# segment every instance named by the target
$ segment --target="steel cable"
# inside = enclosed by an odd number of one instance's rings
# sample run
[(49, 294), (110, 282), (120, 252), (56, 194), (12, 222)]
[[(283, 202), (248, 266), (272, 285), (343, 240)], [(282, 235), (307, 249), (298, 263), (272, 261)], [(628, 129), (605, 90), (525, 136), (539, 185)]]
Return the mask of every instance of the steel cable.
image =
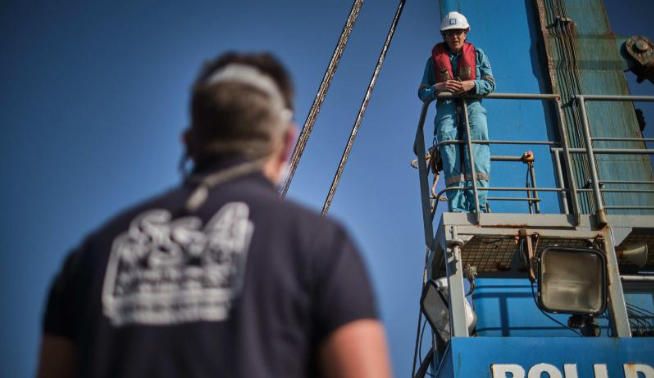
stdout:
[(299, 135), (289, 163), (289, 170), (281, 189), (281, 194), (284, 198), (287, 192), (308, 141), (321, 106), (325, 98), (331, 82), (348, 41), (350, 35), (361, 9), (364, 0), (355, 0), (349, 14), (331, 58), (313, 102), (312, 106)]
[(346, 163), (348, 159), (355, 139), (359, 129), (373, 90), (382, 67), (387, 53), (405, 4), (405, 0), (400, 0), (387, 35), (365, 94), (350, 135), (338, 166), (337, 172), (335, 174), (328, 193), (322, 208), (322, 214), (325, 215), (328, 211), (334, 196)]

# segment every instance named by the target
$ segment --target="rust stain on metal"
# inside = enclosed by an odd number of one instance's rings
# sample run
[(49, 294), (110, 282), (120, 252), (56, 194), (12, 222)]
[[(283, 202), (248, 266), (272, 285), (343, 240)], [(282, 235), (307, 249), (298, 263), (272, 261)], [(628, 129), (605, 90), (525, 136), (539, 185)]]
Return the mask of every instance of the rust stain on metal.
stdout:
[(634, 376), (634, 377), (638, 376), (638, 371), (636, 368), (636, 364), (634, 363), (629, 362), (624, 364), (624, 369), (625, 375), (630, 376)]
[(498, 225), (486, 226), (483, 227), (505, 228), (512, 228), (516, 227), (523, 228), (527, 228), (529, 227), (528, 224), (496, 224)]

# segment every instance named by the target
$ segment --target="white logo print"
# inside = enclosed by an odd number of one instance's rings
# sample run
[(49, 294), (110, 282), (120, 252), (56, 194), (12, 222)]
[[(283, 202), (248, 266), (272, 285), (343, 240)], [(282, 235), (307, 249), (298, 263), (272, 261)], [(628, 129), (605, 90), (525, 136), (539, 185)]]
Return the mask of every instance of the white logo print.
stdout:
[(203, 229), (201, 219), (194, 217), (186, 217), (172, 220), (171, 214), (166, 210), (157, 209), (147, 211), (137, 216), (132, 222), (129, 229), (114, 240), (105, 275), (102, 300), (104, 313), (114, 325), (139, 324), (159, 325), (181, 323), (201, 320), (218, 321), (227, 319), (232, 298), (240, 292), (244, 271), (247, 252), (254, 227), (249, 218), (249, 208), (245, 203), (235, 202), (226, 204), (210, 220)]

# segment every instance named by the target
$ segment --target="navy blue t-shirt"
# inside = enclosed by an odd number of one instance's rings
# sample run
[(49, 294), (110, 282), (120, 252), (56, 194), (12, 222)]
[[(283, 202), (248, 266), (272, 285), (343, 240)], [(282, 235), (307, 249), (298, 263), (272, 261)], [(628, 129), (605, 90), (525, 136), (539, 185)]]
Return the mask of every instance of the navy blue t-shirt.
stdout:
[(317, 377), (317, 353), (320, 345), (330, 333), (348, 322), (377, 316), (372, 290), (361, 257), (344, 229), (335, 222), (279, 197), (272, 184), (258, 172), (237, 178), (211, 189), (207, 202), (195, 212), (186, 212), (183, 207), (194, 186), (183, 185), (121, 214), (93, 233), (67, 258), (50, 291), (44, 319), (44, 333), (70, 338), (76, 347), (80, 377)]

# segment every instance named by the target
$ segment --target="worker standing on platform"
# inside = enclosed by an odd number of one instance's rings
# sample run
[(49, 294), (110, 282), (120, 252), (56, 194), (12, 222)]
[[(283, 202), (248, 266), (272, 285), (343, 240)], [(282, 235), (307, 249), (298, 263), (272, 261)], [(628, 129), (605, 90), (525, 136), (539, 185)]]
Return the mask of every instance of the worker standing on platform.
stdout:
[[(470, 27), (465, 16), (458, 12), (450, 12), (442, 20), (440, 30), (444, 41), (435, 45), (427, 61), (418, 95), (422, 101), (431, 101), (440, 93), (450, 93), (456, 95), (474, 95), (481, 96), (494, 92), (495, 84), (488, 56), (480, 49), (466, 41)], [(465, 141), (467, 137), (461, 99), (437, 99), (437, 114), (435, 120), (435, 144), (450, 141)], [(439, 144), (439, 150), (442, 160), (446, 187), (472, 187), (471, 169), (467, 151), (464, 143)], [(488, 144), (473, 144), (473, 156), (474, 156), (479, 206), (481, 212), (488, 212), (487, 191), (490, 175), (490, 149)], [(467, 105), (471, 140), (488, 140), (486, 112), (479, 98), (465, 100)], [(447, 194), (449, 210), (453, 212), (462, 212), (475, 211), (475, 202), (473, 189), (466, 190), (449, 190)]]
[(45, 311), (38, 377), (249, 377), (390, 377), (390, 366), (384, 332), (377, 313), (373, 292), (361, 257), (345, 229), (338, 223), (281, 198), (276, 190), (294, 142), (292, 84), (284, 67), (270, 54), (227, 54), (206, 64), (193, 86), (190, 105), (191, 126), (184, 134), (186, 153), (195, 165), (181, 185), (123, 212), (89, 235), (79, 248), (70, 253), (52, 286)]

